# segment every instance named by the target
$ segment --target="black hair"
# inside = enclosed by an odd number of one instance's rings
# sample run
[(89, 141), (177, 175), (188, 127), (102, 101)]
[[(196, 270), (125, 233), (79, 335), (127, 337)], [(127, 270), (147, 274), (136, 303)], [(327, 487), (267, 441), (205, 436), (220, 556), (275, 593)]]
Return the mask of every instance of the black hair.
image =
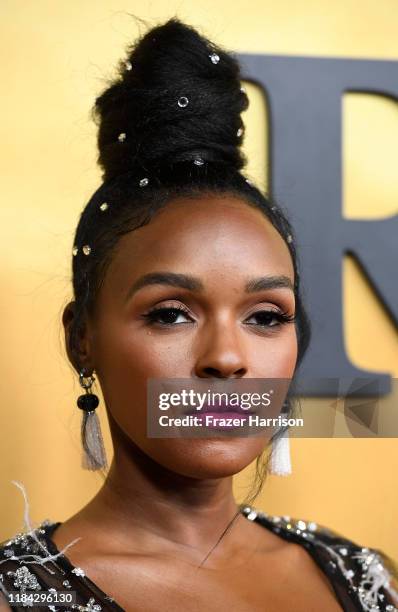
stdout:
[[(261, 211), (283, 237), (290, 251), (295, 275), (294, 284), (296, 305), (295, 322), (298, 344), (296, 371), (310, 342), (310, 323), (304, 306), (295, 236), (286, 211), (269, 196), (264, 194), (241, 173), (246, 161), (241, 149), (245, 128), (240, 115), (248, 107), (249, 101), (241, 81), (240, 67), (236, 57), (207, 39), (192, 27), (174, 18), (149, 30), (128, 50), (126, 59), (120, 62), (117, 76), (96, 99), (92, 115), (98, 126), (98, 163), (102, 170), (102, 183), (83, 210), (75, 233), (72, 263), (75, 315), (70, 332), (70, 348), (73, 356), (79, 332), (87, 317), (95, 311), (96, 298), (120, 237), (148, 223), (159, 209), (180, 197), (191, 199), (216, 194), (222, 197), (235, 196)], [(263, 486), (267, 464), (261, 455), (257, 460), (255, 493), (246, 498), (246, 503), (256, 497)], [(292, 416), (293, 402), (290, 398), (286, 412)], [(278, 431), (272, 439), (282, 436), (286, 428)], [(72, 364), (79, 370), (78, 359)]]

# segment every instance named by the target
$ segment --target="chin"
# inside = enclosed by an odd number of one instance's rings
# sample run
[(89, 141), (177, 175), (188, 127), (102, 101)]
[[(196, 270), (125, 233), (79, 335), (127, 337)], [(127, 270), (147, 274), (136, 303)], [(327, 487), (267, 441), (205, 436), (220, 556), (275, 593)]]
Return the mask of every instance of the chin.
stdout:
[(151, 449), (146, 449), (145, 452), (150, 455), (152, 459), (168, 470), (180, 475), (196, 479), (222, 478), (232, 476), (240, 472), (253, 462), (265, 449), (267, 441), (264, 437), (241, 437), (229, 438), (225, 437), (206, 439), (158, 439)]

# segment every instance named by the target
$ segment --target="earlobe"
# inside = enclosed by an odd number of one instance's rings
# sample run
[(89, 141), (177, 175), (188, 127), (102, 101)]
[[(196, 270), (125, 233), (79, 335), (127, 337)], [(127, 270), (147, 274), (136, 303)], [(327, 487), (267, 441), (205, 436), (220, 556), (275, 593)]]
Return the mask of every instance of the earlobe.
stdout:
[(87, 327), (85, 319), (79, 320), (76, 313), (76, 303), (72, 301), (65, 306), (62, 316), (62, 322), (64, 327), (65, 337), (65, 345), (68, 358), (78, 374), (83, 366), (89, 371), (93, 369), (91, 362), (91, 353), (89, 340), (87, 332)]

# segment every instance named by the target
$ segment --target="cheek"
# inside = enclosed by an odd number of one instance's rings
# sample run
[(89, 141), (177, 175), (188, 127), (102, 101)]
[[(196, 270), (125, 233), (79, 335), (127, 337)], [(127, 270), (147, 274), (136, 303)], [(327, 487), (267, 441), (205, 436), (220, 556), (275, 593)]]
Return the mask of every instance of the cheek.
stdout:
[(280, 378), (292, 378), (295, 370), (297, 360), (298, 350), (296, 330), (292, 325), (277, 337), (263, 340), (260, 348), (258, 344), (253, 352), (254, 358), (253, 377)]
[(292, 326), (287, 336), (286, 344), (284, 343), (281, 350), (280, 359), (280, 367), (281, 377), (289, 378), (293, 376), (296, 365), (298, 353), (297, 334), (295, 328)]
[(176, 357), (180, 357), (180, 351), (174, 351), (171, 342), (166, 338), (160, 339), (150, 330), (142, 330), (138, 333), (135, 329), (124, 326), (108, 324), (99, 328), (94, 341), (94, 353), (96, 357), (97, 371), (104, 388), (109, 393), (120, 387), (124, 388), (125, 395), (132, 391), (131, 400), (140, 392), (140, 388), (146, 388), (146, 379), (152, 377), (164, 377), (171, 376), (175, 368)]
[(118, 372), (129, 379), (144, 380), (148, 377), (174, 377), (176, 372), (185, 371), (184, 366), (187, 362), (188, 347), (182, 334), (180, 338), (157, 332), (149, 328), (143, 328), (138, 331), (132, 327), (125, 326), (121, 327), (108, 325), (106, 329), (99, 332), (95, 341), (94, 351), (99, 363), (98, 372), (102, 371), (108, 378), (108, 372)]
[(97, 373), (106, 405), (114, 420), (129, 437), (140, 446), (146, 437), (147, 403), (147, 378), (174, 378), (177, 372), (183, 372), (183, 378), (187, 362), (186, 353), (186, 347), (176, 346), (175, 341), (165, 335), (156, 335), (152, 330), (144, 330), (138, 334), (136, 330), (110, 323), (109, 318), (106, 326), (98, 327), (94, 342), (94, 349), (96, 357)]

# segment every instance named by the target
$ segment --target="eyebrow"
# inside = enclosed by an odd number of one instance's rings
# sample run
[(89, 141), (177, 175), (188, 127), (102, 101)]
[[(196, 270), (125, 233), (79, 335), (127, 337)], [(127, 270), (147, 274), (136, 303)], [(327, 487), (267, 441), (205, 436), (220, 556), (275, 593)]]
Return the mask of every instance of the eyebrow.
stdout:
[[(167, 272), (153, 272), (144, 275), (137, 279), (129, 289), (126, 296), (126, 302), (140, 289), (146, 286), (157, 285), (164, 285), (182, 288), (197, 292), (203, 292), (204, 286), (201, 280), (193, 276), (179, 273)], [(283, 275), (266, 276), (249, 279), (244, 286), (247, 293), (253, 293), (264, 290), (287, 288), (294, 292), (294, 288), (292, 282), (289, 277)]]

